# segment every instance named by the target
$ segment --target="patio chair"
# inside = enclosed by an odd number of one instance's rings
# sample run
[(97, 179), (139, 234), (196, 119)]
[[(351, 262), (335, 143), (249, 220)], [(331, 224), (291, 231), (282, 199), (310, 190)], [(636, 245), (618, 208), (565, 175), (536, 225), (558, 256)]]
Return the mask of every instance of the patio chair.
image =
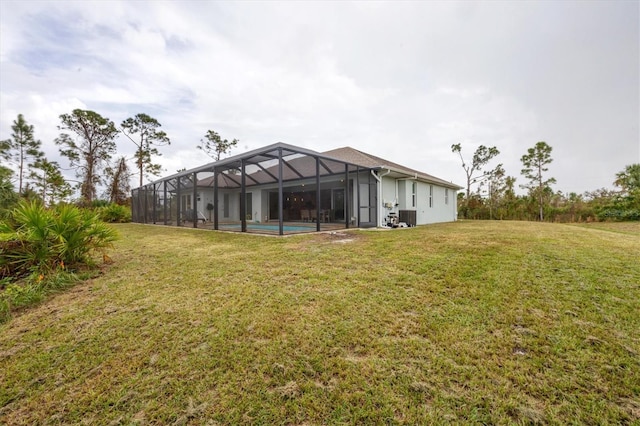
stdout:
[(303, 222), (309, 222), (310, 218), (310, 214), (309, 210), (303, 209), (299, 212), (301, 212), (301, 218)]

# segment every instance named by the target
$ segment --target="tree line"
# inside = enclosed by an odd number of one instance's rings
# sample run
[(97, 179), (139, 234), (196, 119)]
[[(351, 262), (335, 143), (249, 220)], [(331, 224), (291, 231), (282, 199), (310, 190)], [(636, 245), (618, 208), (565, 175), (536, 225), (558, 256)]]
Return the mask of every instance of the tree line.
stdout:
[[(64, 178), (60, 163), (47, 159), (42, 149), (42, 142), (34, 137), (34, 129), (20, 113), (13, 123), (11, 138), (0, 142), (0, 208), (6, 208), (19, 198), (38, 199), (49, 205), (68, 200), (77, 192), (76, 203), (80, 205), (93, 205), (98, 199), (125, 206), (130, 200), (130, 180), (136, 172), (140, 187), (145, 177), (158, 176), (162, 171), (155, 158), (161, 155), (160, 148), (171, 143), (158, 120), (142, 112), (123, 121), (119, 127), (112, 121), (91, 110), (74, 109), (70, 114), (60, 114), (59, 135), (54, 141), (62, 155), (75, 170), (78, 180), (74, 182)], [(640, 220), (640, 164), (631, 164), (615, 175), (614, 184), (618, 190), (599, 189), (582, 194), (555, 192), (551, 186), (556, 183), (555, 178), (547, 176), (548, 166), (552, 161), (552, 147), (540, 140), (521, 157), (524, 184), (518, 185), (527, 191), (526, 195), (517, 195), (515, 185), (518, 178), (507, 175), (502, 163), (485, 172), (487, 165), (501, 154), (497, 147), (479, 146), (469, 161), (464, 158), (461, 144), (452, 144), (451, 150), (460, 157), (466, 177), (465, 191), (458, 194), (459, 217), (473, 219), (501, 219), (563, 221), (612, 220)], [(223, 139), (217, 132), (209, 129), (196, 147), (217, 161), (240, 141)], [(136, 148), (132, 157), (117, 156), (116, 139), (121, 135)], [(13, 164), (16, 171), (4, 165), (4, 160)], [(129, 168), (130, 160), (135, 166), (135, 173)], [(97, 194), (98, 188), (105, 188), (104, 194)]]
[[(64, 201), (79, 193), (76, 203), (80, 205), (92, 205), (99, 199), (125, 206), (130, 200), (130, 180), (133, 175), (128, 163), (132, 160), (141, 186), (145, 177), (157, 176), (162, 172), (161, 165), (153, 161), (156, 157), (161, 156), (160, 147), (170, 145), (171, 141), (158, 120), (144, 113), (137, 114), (123, 121), (118, 129), (114, 122), (94, 111), (75, 109), (69, 114), (60, 115), (59, 136), (53, 141), (59, 148), (60, 155), (68, 160), (69, 166), (75, 170), (77, 182), (64, 179), (60, 163), (47, 159), (42, 149), (42, 142), (35, 138), (34, 126), (29, 124), (21, 113), (13, 122), (11, 138), (0, 142), (0, 159), (13, 164), (15, 170), (0, 163), (0, 208), (6, 208), (19, 198), (38, 199), (49, 205)], [(217, 132), (209, 129), (197, 147), (217, 161), (224, 154), (228, 153), (240, 141), (223, 139)], [(117, 155), (116, 138), (120, 135), (136, 147), (132, 159)], [(106, 188), (103, 194), (96, 192), (102, 187)]]
[(507, 175), (503, 165), (499, 164), (490, 170), (485, 171), (489, 163), (501, 153), (496, 147), (478, 146), (470, 161), (464, 159), (461, 143), (451, 145), (452, 152), (460, 157), (466, 176), (466, 184), (465, 191), (458, 194), (458, 214), (460, 218), (476, 219), (529, 220), (571, 222), (614, 220), (640, 220), (640, 163), (628, 165), (615, 175), (613, 182), (617, 190), (598, 189), (580, 194), (554, 191), (552, 185), (556, 183), (556, 179), (547, 175), (549, 165), (552, 161), (552, 147), (543, 141), (539, 141), (521, 157), (522, 166), (521, 173), (526, 182), (518, 187), (528, 190), (525, 195), (516, 195), (516, 177)]

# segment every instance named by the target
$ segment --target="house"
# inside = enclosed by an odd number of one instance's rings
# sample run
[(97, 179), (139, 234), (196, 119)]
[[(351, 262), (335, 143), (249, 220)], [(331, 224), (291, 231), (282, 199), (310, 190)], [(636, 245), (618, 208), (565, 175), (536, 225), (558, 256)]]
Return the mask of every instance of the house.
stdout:
[(339, 148), (322, 153), (282, 143), (277, 143), (166, 177), (132, 191), (132, 216), (134, 222), (197, 227), (248, 232), (285, 234), (357, 227), (385, 227), (410, 226), (457, 220), (456, 194), (460, 186), (349, 147)]

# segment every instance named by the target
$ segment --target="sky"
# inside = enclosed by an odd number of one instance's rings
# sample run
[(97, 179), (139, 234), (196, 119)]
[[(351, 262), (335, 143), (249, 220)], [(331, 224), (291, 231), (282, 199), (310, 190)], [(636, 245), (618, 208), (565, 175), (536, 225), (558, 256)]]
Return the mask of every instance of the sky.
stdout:
[[(77, 108), (95, 111), (119, 125), (127, 118), (143, 112), (157, 119), (172, 141), (155, 160), (163, 166), (165, 176), (211, 162), (196, 147), (209, 129), (227, 139), (241, 140), (231, 155), (281, 142), (321, 152), (346, 145), (464, 186), (467, 179), (458, 156), (451, 152), (451, 144), (461, 143), (463, 155), (469, 160), (478, 145), (495, 146), (501, 153), (488, 167), (502, 163), (508, 175), (517, 177), (516, 185), (525, 184), (520, 158), (540, 140), (554, 148), (547, 176), (556, 178), (555, 191), (582, 193), (604, 187), (611, 189), (615, 174), (631, 163), (640, 163), (640, 2), (636, 1), (350, 2), (71, 1), (0, 1), (0, 140), (11, 138), (11, 125), (19, 113), (33, 126), (48, 158), (67, 168), (69, 162), (60, 156), (54, 141), (59, 134), (60, 116)], [(131, 157), (135, 146), (122, 135), (117, 141), (119, 154)]]

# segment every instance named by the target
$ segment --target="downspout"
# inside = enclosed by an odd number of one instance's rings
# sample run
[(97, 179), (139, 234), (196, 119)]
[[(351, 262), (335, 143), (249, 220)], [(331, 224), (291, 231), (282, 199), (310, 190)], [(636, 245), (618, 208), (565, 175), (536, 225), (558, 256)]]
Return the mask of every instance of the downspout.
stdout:
[(378, 182), (378, 188), (377, 193), (378, 191), (378, 196), (376, 212), (377, 217), (376, 218), (376, 227), (382, 226), (381, 215), (382, 210), (383, 206), (382, 201), (382, 177), (383, 177), (391, 173), (391, 169), (387, 169), (387, 172), (379, 176), (375, 174), (374, 170), (371, 170), (371, 173)]

